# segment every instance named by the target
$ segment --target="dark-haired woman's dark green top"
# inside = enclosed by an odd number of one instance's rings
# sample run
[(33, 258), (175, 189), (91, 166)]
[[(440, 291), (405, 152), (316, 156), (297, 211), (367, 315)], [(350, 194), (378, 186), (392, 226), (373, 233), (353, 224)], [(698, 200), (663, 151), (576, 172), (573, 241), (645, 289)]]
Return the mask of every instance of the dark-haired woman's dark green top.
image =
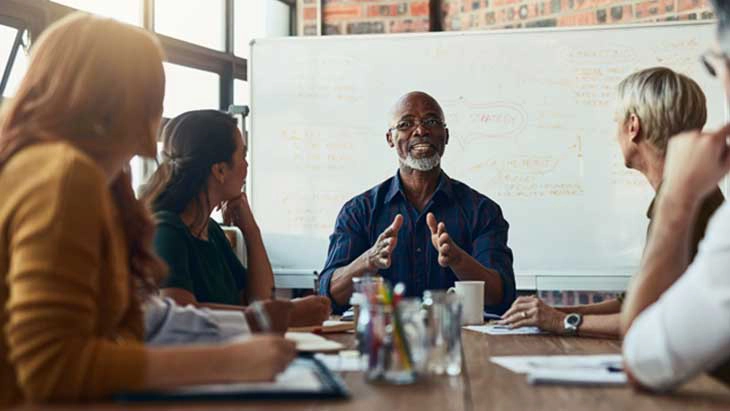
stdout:
[(159, 256), (165, 260), (169, 266), (170, 270), (166, 281), (162, 284), (162, 288), (182, 288), (194, 294), (198, 302), (237, 305), (241, 305), (241, 293), (246, 283), (246, 270), (234, 253), (221, 227), (211, 219), (208, 226), (208, 240), (203, 240), (193, 236), (178, 214), (166, 210), (155, 213), (157, 228), (154, 241), (155, 249)]

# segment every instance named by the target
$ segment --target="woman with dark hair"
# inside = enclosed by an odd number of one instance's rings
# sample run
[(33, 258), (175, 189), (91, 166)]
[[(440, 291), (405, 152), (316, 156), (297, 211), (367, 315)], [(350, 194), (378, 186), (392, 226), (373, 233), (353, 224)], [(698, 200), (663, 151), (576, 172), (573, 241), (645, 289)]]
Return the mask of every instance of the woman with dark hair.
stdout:
[[(152, 205), (157, 221), (157, 230), (154, 243), (157, 252), (168, 264), (170, 272), (162, 288), (162, 295), (173, 299), (180, 305), (194, 305), (217, 309), (237, 309), (254, 301), (271, 299), (273, 286), (273, 273), (260, 232), (245, 195), (241, 190), (247, 174), (246, 146), (235, 119), (229, 115), (215, 110), (198, 110), (184, 113), (170, 120), (163, 130), (163, 162), (142, 190), (142, 197)], [(309, 297), (292, 301), (289, 325), (310, 325), (322, 323), (330, 313), (328, 300), (323, 297)], [(220, 226), (209, 217), (218, 206), (223, 208), (225, 221), (238, 227), (242, 232), (246, 242), (248, 269), (244, 267), (233, 252)]]

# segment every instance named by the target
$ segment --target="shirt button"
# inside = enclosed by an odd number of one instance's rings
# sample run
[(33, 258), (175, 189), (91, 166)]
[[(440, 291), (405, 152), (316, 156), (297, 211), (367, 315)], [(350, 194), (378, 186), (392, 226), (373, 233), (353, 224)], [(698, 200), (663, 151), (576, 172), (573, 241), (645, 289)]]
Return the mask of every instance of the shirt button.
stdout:
[(417, 248), (416, 251), (416, 252), (420, 253), (421, 252), (421, 248)]

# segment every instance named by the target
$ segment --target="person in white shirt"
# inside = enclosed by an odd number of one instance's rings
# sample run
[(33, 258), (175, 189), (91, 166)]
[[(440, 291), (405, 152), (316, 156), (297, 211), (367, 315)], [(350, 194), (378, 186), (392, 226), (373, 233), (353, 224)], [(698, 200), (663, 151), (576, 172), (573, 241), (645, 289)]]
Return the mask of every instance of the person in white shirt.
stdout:
[[(670, 139), (664, 171), (664, 183), (656, 205), (654, 227), (650, 235), (639, 274), (630, 287), (621, 313), (621, 332), (625, 337), (623, 348), (625, 367), (630, 380), (634, 385), (653, 390), (667, 391), (703, 372), (711, 372), (726, 383), (730, 383), (730, 204), (725, 203), (710, 221), (705, 238), (700, 245), (698, 254), (690, 266), (687, 246), (692, 230), (692, 222), (701, 202), (730, 170), (730, 150), (728, 143), (730, 123), (713, 132), (686, 132)], [(718, 20), (718, 42), (715, 48), (703, 54), (702, 59), (709, 72), (720, 80), (725, 89), (726, 95), (730, 93), (730, 1), (712, 0)]]

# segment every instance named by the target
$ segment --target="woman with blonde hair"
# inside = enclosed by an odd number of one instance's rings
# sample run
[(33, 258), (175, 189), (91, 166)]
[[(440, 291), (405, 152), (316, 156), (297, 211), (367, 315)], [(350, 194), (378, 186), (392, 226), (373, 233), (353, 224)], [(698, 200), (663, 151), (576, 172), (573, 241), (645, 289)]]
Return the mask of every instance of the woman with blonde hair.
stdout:
[(293, 345), (277, 336), (252, 337), (240, 343), (152, 348), (144, 347), (141, 303), (155, 289), (165, 272), (165, 265), (150, 251), (154, 226), (145, 207), (135, 199), (125, 167), (133, 155), (155, 156), (155, 135), (161, 118), (164, 84), (161, 49), (153, 36), (140, 29), (107, 19), (76, 13), (48, 27), (34, 46), (29, 69), (12, 101), (7, 103), (0, 118), (0, 229), (0, 312), (0, 406), (25, 401), (74, 401), (104, 398), (116, 392), (165, 388), (188, 384), (272, 379), (296, 355)]
[[(632, 73), (620, 82), (617, 88), (617, 109), (614, 116), (617, 128), (616, 136), (626, 167), (639, 171), (655, 191), (655, 199), (660, 197), (667, 148), (670, 138), (680, 133), (692, 130), (702, 130), (707, 118), (706, 98), (700, 86), (691, 78), (665, 67), (652, 67)], [(620, 334), (620, 315), (624, 297), (621, 293), (617, 298), (611, 298), (601, 302), (572, 306), (552, 307), (539, 298), (532, 296), (519, 297), (504, 315), (503, 323), (513, 327), (528, 326), (537, 326), (545, 331), (560, 335), (572, 335), (592, 337), (618, 338)], [(710, 218), (725, 200), (720, 188), (716, 188), (703, 201), (694, 221), (691, 239), (685, 246), (691, 261), (698, 252), (698, 246), (704, 235)], [(653, 228), (655, 200), (652, 200), (646, 213), (649, 220), (647, 239)], [(635, 207), (632, 203), (625, 207)]]

